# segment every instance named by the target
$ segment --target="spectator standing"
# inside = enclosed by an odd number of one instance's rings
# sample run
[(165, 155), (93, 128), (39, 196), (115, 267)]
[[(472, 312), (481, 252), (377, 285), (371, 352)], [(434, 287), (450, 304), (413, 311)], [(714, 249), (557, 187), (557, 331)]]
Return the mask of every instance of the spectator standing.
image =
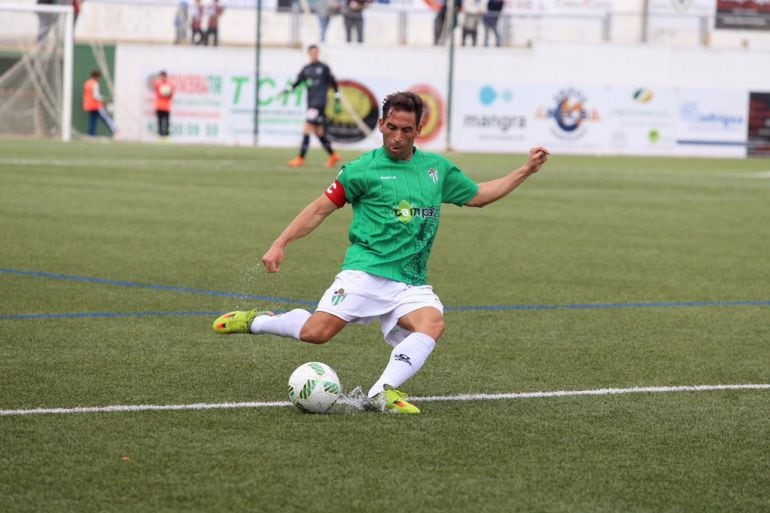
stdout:
[(466, 46), (466, 39), (470, 38), (473, 47), (477, 46), (478, 31), (478, 27), (480, 19), (481, 18), (479, 0), (468, 0), (463, 13), (462, 38), (462, 46)]
[[(38, 28), (37, 43), (43, 43), (47, 37), (54, 23), (56, 22), (58, 15), (54, 13), (39, 12), (37, 13), (38, 21)], [(36, 3), (41, 6), (51, 6), (55, 4), (55, 0), (37, 0)]]
[[(447, 22), (446, 18), (448, 9), (447, 4), (447, 0), (441, 0), (441, 5), (434, 20), (434, 44), (439, 45), (444, 43), (447, 33), (445, 29)], [(451, 36), (457, 24), (458, 13), (462, 10), (462, 0), (454, 0), (454, 9), (451, 26), (448, 32)]]
[(338, 0), (319, 0), (316, 6), (316, 12), (319, 23), (320, 37), (321, 42), (326, 42), (326, 35), (331, 18), (335, 14), (340, 13), (340, 5)]
[(213, 4), (209, 5), (207, 11), (207, 27), (204, 44), (209, 45), (210, 40), (213, 40), (212, 45), (214, 46), (218, 46), (218, 21), (224, 10), (224, 8), (220, 5), (219, 0), (213, 0)]
[(195, 0), (191, 20), (192, 44), (197, 45), (204, 44), (205, 36), (202, 30), (202, 26), (204, 13), (204, 8), (200, 0)]
[(504, 4), (504, 0), (488, 0), (486, 11), (483, 16), (484, 32), (484, 46), (487, 47), (489, 43), (489, 35), (491, 31), (495, 38), (495, 46), (500, 47), (500, 37), (498, 29), (499, 20)]
[(187, 39), (187, 31), (189, 20), (188, 4), (187, 0), (180, 0), (174, 21), (175, 27), (175, 39), (174, 44), (179, 44), (186, 43)]
[[(57, 22), (59, 15), (55, 13), (49, 13), (37, 12), (38, 22), (38, 29), (37, 40), (38, 44), (44, 43), (50, 31)], [(80, 5), (82, 0), (36, 0), (36, 4), (42, 6), (64, 5), (63, 6), (71, 5), (73, 9), (73, 26), (76, 25), (80, 10)]]
[(155, 100), (155, 107), (157, 119), (159, 136), (164, 137), (168, 137), (170, 133), (170, 115), (172, 99), (175, 91), (173, 84), (168, 78), (166, 71), (161, 71), (158, 76), (154, 84)]
[(357, 31), (357, 42), (362, 44), (364, 40), (363, 27), (364, 23), (363, 16), (363, 10), (368, 6), (368, 2), (365, 0), (344, 0), (343, 8), (342, 10), (346, 34), (346, 42), (352, 42), (352, 32)]
[(89, 79), (84, 83), (83, 92), (83, 110), (88, 113), (89, 117), (88, 124), (88, 135), (92, 137), (96, 135), (97, 125), (99, 118), (103, 121), (112, 135), (117, 131), (116, 125), (104, 107), (104, 99), (100, 92), (99, 82), (101, 75), (99, 70), (92, 71)]

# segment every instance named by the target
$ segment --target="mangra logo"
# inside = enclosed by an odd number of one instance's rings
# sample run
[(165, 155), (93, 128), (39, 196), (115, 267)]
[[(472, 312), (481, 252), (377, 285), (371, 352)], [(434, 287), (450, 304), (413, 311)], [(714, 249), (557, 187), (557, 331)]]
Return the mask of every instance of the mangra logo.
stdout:
[(335, 102), (333, 97), (334, 91), (329, 89), (329, 99), (325, 113), (328, 120), (327, 131), (331, 140), (342, 143), (353, 143), (364, 139), (376, 128), (379, 115), (378, 102), (371, 90), (359, 82), (348, 80), (338, 80), (338, 88), (342, 96), (342, 109), (335, 110)]

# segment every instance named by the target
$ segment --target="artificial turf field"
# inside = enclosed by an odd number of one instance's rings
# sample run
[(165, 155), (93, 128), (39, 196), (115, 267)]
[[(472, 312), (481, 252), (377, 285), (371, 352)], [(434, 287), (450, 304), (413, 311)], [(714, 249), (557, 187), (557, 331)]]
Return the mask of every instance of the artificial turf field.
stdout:
[[(328, 186), (336, 172), (323, 169), (324, 153), (313, 147), (304, 170), (284, 167), (293, 150), (156, 145), (33, 142), (0, 140), (0, 510), (12, 512), (691, 512), (769, 512), (770, 503), (770, 161), (552, 156), (546, 168), (506, 199), (483, 209), (444, 207), (429, 279), (446, 306), (447, 332), (422, 372), (402, 387), (424, 411), (420, 416), (396, 417), (338, 406), (328, 415), (307, 415), (285, 404), (287, 377), (298, 364), (315, 359), (334, 366), (346, 390), (374, 383), (391, 353), (375, 326), (352, 326), (321, 347), (270, 336), (220, 336), (210, 329), (216, 314), (236, 308), (311, 308), (331, 281), (343, 257), (350, 207), (332, 215), (316, 232), (290, 246), (281, 273), (267, 276), (259, 258), (294, 215)], [(522, 155), (450, 154), (450, 158), (477, 182), (494, 178), (525, 161)]]

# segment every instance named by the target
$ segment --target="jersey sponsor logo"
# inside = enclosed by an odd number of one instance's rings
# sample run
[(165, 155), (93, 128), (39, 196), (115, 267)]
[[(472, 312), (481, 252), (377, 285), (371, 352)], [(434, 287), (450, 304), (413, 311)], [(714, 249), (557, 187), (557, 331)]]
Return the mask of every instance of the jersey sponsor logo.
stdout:
[(431, 180), (434, 184), (438, 184), (438, 172), (435, 168), (432, 168), (428, 169), (428, 175)]
[(347, 296), (347, 295), (342, 287), (333, 293), (331, 300), (331, 301), (334, 306), (338, 306)]
[(405, 200), (402, 200), (398, 206), (394, 207), (394, 213), (398, 220), (405, 224), (411, 222), (415, 217), (426, 218), (433, 218), (438, 217), (438, 209), (435, 207), (429, 207), (425, 208), (415, 207)]

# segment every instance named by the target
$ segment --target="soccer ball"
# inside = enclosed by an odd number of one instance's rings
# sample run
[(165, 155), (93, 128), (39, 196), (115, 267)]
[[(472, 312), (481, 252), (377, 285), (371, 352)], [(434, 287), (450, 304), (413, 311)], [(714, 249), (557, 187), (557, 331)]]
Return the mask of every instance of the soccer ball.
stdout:
[(172, 89), (171, 85), (167, 84), (161, 84), (159, 88), (159, 93), (161, 96), (166, 98), (170, 97), (172, 93)]
[(294, 370), (289, 379), (288, 386), (288, 394), (291, 401), (296, 407), (305, 412), (322, 413), (328, 411), (341, 395), (341, 385), (338, 377), (334, 370), (326, 364), (318, 362), (307, 362)]

